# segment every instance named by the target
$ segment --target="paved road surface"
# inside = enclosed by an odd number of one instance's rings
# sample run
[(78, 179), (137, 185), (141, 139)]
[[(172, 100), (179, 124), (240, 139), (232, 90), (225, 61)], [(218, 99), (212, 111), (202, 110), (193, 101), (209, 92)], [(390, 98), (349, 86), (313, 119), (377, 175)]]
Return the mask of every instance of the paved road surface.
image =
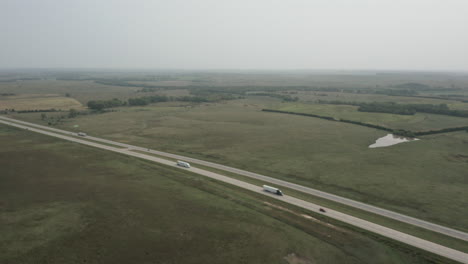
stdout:
[[(169, 153), (136, 146), (90, 136), (85, 136), (86, 139), (122, 147), (128, 149), (141, 151), (167, 157), (186, 161), (234, 173), (267, 182), (277, 186), (282, 186), (322, 198), (343, 204), (393, 219), (446, 235), (463, 240), (468, 241), (468, 233), (443, 226), (412, 217), (374, 206), (346, 198), (293, 183), (263, 175), (227, 166), (197, 159)], [(8, 118), (0, 116), (1, 119), (48, 130), (69, 135), (77, 136), (77, 133), (72, 132), (39, 125), (31, 123)]]
[[(188, 170), (194, 173), (218, 180), (261, 194), (266, 195), (272, 198), (319, 213), (320, 206), (312, 203), (288, 196), (277, 196), (263, 191), (261, 187), (209, 171), (193, 167), (188, 169), (177, 166), (174, 162), (145, 154), (137, 153), (127, 149), (118, 148), (60, 134), (9, 122), (10, 121), (0, 120), (0, 123), (20, 128), (78, 143), (119, 153), (156, 162), (176, 168)], [(468, 264), (468, 254), (421, 239), (395, 230), (378, 225), (368, 221), (364, 220), (329, 209), (328, 208), (326, 213), (322, 213), (329, 217), (381, 235), (410, 245), (448, 258), (463, 263)]]

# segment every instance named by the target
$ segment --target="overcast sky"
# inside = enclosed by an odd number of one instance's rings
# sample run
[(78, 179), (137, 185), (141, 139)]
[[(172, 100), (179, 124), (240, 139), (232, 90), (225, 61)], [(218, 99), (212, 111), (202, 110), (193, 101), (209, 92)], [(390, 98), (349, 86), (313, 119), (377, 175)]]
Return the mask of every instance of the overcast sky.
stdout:
[(396, 69), (419, 70), (457, 70), (468, 71), (468, 0), (462, 0), (271, 0), (58, 0), (0, 0), (0, 68), (48, 68), (128, 68), (183, 69)]

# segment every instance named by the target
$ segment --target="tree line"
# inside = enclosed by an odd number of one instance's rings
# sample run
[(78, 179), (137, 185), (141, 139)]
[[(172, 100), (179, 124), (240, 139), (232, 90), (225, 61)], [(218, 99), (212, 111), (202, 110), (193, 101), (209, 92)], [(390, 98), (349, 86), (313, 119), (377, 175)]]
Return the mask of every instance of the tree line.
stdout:
[(63, 110), (58, 109), (58, 110), (53, 108), (51, 109), (40, 109), (22, 110), (9, 109), (5, 109), (1, 111), (0, 110), (0, 114), (7, 114), (11, 112), (12, 113), (28, 113), (45, 112), (59, 112)]
[(445, 104), (440, 104), (436, 105), (432, 104), (399, 104), (392, 102), (375, 102), (369, 103), (357, 102), (335, 101), (318, 100), (318, 103), (323, 104), (348, 105), (359, 106), (358, 111), (365, 112), (372, 112), (387, 113), (403, 115), (413, 115), (418, 112), (453, 116), (460, 117), (468, 117), (468, 110), (452, 110)]
[(313, 117), (327, 120), (332, 121), (348, 123), (363, 126), (381, 130), (389, 132), (396, 135), (407, 137), (411, 137), (427, 135), (443, 133), (459, 131), (464, 131), (468, 132), (468, 126), (448, 128), (438, 130), (420, 131), (416, 132), (408, 130), (400, 129), (394, 129), (378, 125), (371, 124), (363, 122), (351, 120), (343, 119), (338, 119), (333, 117), (317, 115), (313, 114), (301, 113), (286, 111), (277, 110), (269, 109), (261, 109), (265, 112), (270, 112), (288, 114), (304, 116)]
[(238, 97), (228, 95), (224, 96), (220, 95), (212, 97), (192, 96), (173, 96), (157, 95), (152, 96), (146, 96), (134, 98), (130, 98), (125, 101), (116, 98), (109, 100), (92, 100), (87, 103), (87, 105), (90, 109), (99, 111), (103, 110), (107, 108), (112, 108), (122, 106), (142, 106), (147, 105), (153, 103), (174, 101), (191, 102), (197, 103), (210, 102), (214, 102), (222, 100), (227, 100), (238, 99)]
[(249, 95), (260, 96), (267, 96), (280, 99), (284, 102), (294, 102), (299, 100), (299, 98), (297, 97), (293, 97), (289, 95), (285, 95), (273, 93), (259, 92), (255, 92), (257, 93), (249, 93)]

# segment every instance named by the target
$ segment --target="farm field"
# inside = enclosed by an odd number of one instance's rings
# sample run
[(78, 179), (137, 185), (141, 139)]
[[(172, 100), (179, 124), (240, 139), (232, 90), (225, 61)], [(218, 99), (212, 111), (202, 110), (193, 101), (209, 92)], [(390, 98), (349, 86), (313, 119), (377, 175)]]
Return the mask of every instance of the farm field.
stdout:
[(153, 262), (196, 263), (204, 262), (247, 263), (441, 263), (445, 261), (361, 234), (315, 215), (315, 221), (303, 216), (304, 212), (269, 199), (240, 190), (185, 172), (123, 156), (58, 140), (45, 136), (0, 125), (0, 164), (2, 168), (0, 191), (0, 232), (0, 261), (6, 263), (108, 263)]
[(21, 110), (38, 110), (55, 109), (68, 110), (73, 108), (78, 110), (83, 109), (83, 105), (75, 99), (62, 96), (55, 94), (21, 94), (23, 95), (5, 96), (0, 96), (0, 109), (15, 109), (16, 111)]
[(84, 105), (88, 101), (94, 99), (108, 99), (108, 97), (127, 98), (134, 94), (139, 89), (137, 88), (103, 85), (87, 80), (80, 81), (60, 80), (24, 80), (26, 81), (8, 82), (0, 82), (0, 91), (3, 93), (12, 93), (20, 95), (25, 94), (59, 94), (63, 96), (68, 93), (75, 99)]
[[(468, 215), (465, 209), (468, 198), (466, 176), (468, 169), (467, 155), (468, 133), (464, 132), (449, 133), (422, 137), (421, 140), (385, 148), (373, 149), (367, 148), (378, 138), (387, 134), (374, 129), (313, 118), (261, 112), (261, 108), (269, 108), (281, 105), (278, 100), (267, 97), (256, 96), (251, 98), (215, 103), (193, 104), (162, 103), (141, 107), (128, 107), (116, 108), (114, 112), (82, 116), (62, 122), (56, 126), (67, 130), (84, 131), (90, 134), (118, 141), (199, 158), (284, 179), (438, 223), (463, 230), (468, 230)], [(14, 117), (40, 123), (38, 114), (21, 114)]]

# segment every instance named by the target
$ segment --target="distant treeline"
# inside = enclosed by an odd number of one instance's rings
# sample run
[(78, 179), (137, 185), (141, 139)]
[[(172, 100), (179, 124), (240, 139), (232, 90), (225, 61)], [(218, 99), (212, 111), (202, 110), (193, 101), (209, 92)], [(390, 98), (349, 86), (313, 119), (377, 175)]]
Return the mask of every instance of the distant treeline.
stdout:
[(39, 109), (27, 110), (23, 110), (7, 109), (0, 111), (1, 114), (8, 114), (9, 112), (14, 113), (31, 113), (48, 112), (59, 112), (63, 110), (58, 109), (58, 110), (53, 108), (51, 109)]
[(87, 106), (91, 109), (100, 111), (106, 108), (111, 108), (116, 107), (123, 106), (127, 105), (127, 102), (125, 101), (120, 100), (116, 98), (108, 100), (94, 100), (88, 101)]
[(424, 84), (412, 82), (408, 82), (410, 83), (405, 83), (397, 85), (389, 86), (399, 89), (408, 89), (422, 91), (441, 91), (439, 90), (448, 91), (455, 91), (462, 90), (462, 88), (456, 87), (453, 84), (449, 87), (431, 86)]
[(285, 111), (269, 109), (262, 109), (262, 111), (286, 114), (305, 116), (319, 118), (327, 120), (332, 121), (347, 123), (368, 127), (390, 132), (393, 134), (401, 136), (410, 137), (420, 136), (434, 134), (445, 133), (449, 132), (462, 131), (464, 130), (468, 132), (468, 126), (449, 128), (442, 129), (438, 130), (420, 131), (416, 132), (408, 130), (398, 129), (394, 129), (382, 126), (356, 121), (344, 119), (337, 119), (333, 117), (317, 115), (313, 114), (301, 113)]
[(27, 110), (19, 110), (15, 112), (20, 113), (30, 113), (47, 112), (60, 112), (63, 110), (59, 109), (58, 110), (53, 108), (51, 109), (43, 109)]
[[(151, 92), (159, 90), (168, 90), (175, 89), (186, 88), (186, 86), (175, 86), (155, 85), (140, 83), (131, 83), (128, 81), (140, 81), (142, 80), (137, 80), (127, 79), (129, 80), (121, 79), (95, 79), (94, 82), (99, 84), (115, 86), (132, 87), (139, 87), (144, 88), (139, 92)], [(166, 80), (165, 78), (161, 78), (159, 79), (152, 79), (147, 81), (162, 81)]]
[(237, 99), (237, 97), (229, 96), (204, 97), (198, 96), (173, 96), (156, 95), (152, 96), (147, 96), (135, 98), (131, 98), (126, 101), (123, 101), (116, 98), (109, 100), (93, 100), (88, 102), (87, 105), (90, 109), (97, 110), (99, 111), (108, 108), (123, 106), (142, 106), (147, 105), (153, 103), (174, 101), (191, 102), (197, 103), (210, 102), (214, 102), (222, 100), (228, 100)]
[(42, 80), (42, 78), (32, 77), (23, 77), (25, 78), (21, 78), (5, 79), (0, 79), (0, 82), (13, 82), (20, 81), (37, 80)]
[(394, 96), (414, 96), (418, 94), (418, 92), (414, 90), (402, 89), (380, 89), (378, 90), (372, 90), (372, 92), (376, 94), (380, 94)]
[(131, 106), (140, 106), (147, 105), (151, 103), (163, 102), (174, 101), (194, 102), (198, 103), (207, 102), (211, 102), (207, 98), (194, 96), (195, 97), (187, 96), (174, 97), (172, 96), (161, 96), (155, 95), (157, 96), (148, 96), (128, 99), (128, 105)]
[(299, 98), (297, 97), (292, 97), (288, 95), (285, 95), (273, 93), (257, 92), (255, 93), (250, 93), (247, 95), (260, 96), (267, 96), (280, 99), (284, 102), (294, 102), (299, 100)]
[(436, 105), (430, 104), (399, 104), (392, 102), (377, 102), (369, 103), (357, 102), (335, 101), (318, 100), (318, 103), (323, 104), (348, 105), (359, 106), (358, 111), (365, 112), (372, 112), (387, 113), (403, 115), (413, 115), (418, 112), (436, 114), (453, 116), (460, 117), (468, 117), (468, 110), (452, 110), (445, 104), (440, 104)]
[(13, 96), (17, 94), (11, 93), (1, 93), (0, 96)]
[[(384, 87), (375, 86), (362, 88), (344, 87), (299, 85), (291, 86), (264, 86), (258, 85), (236, 86), (209, 86), (204, 85), (172, 86), (165, 86), (140, 83), (130, 83), (130, 81), (151, 81), (174, 80), (179, 79), (172, 76), (149, 76), (145, 78), (129, 78), (107, 79), (93, 79), (94, 82), (105, 85), (132, 87), (142, 87), (141, 92), (151, 92), (164, 89), (176, 89), (185, 88), (191, 91), (192, 95), (204, 90), (209, 90), (214, 93), (222, 93), (239, 94), (244, 95), (248, 92), (266, 92), (290, 90), (307, 91), (334, 92), (338, 92), (364, 94), (380, 94), (394, 96), (418, 96), (419, 92), (436, 91), (458, 91), (463, 89), (455, 86), (445, 87), (439, 87), (418, 83), (406, 83), (395, 85), (391, 85)], [(462, 100), (441, 95), (442, 96), (431, 96), (431, 98), (446, 100)], [(196, 83), (201, 82), (198, 80), (192, 80), (192, 83)]]
[(106, 85), (115, 86), (134, 87), (140, 87), (154, 89), (163, 89), (174, 88), (176, 87), (166, 86), (160, 86), (145, 84), (140, 84), (130, 83), (127, 81), (119, 79), (98, 79), (93, 81), (96, 83)]

